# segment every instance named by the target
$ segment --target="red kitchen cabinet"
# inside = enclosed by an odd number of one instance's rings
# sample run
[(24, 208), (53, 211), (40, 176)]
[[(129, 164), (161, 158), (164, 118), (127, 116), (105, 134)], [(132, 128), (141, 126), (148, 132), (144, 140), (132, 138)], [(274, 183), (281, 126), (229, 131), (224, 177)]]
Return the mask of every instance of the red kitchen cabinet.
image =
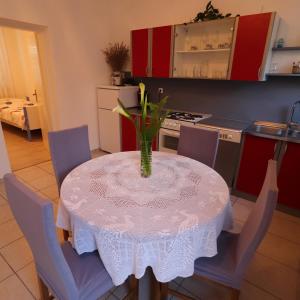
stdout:
[(241, 158), (239, 170), (237, 179), (236, 184), (236, 189), (242, 192), (253, 195), (258, 195), (262, 187), (266, 172), (267, 168), (268, 160), (273, 158), (276, 145), (277, 141), (276, 140), (253, 136), (251, 135), (246, 135), (244, 139), (243, 150)]
[(149, 51), (149, 30), (147, 29), (141, 29), (137, 30), (133, 30), (131, 33), (131, 46), (132, 72), (133, 76), (138, 77), (145, 77), (148, 75)]
[(274, 25), (275, 13), (263, 13), (259, 14), (249, 15), (239, 17), (236, 36), (230, 79), (233, 80), (245, 80), (254, 81), (263, 79), (263, 72), (265, 61), (265, 56), (269, 53), (267, 53), (270, 46), (273, 26)]
[(300, 144), (292, 143), (287, 143), (286, 151), (282, 161), (281, 167), (279, 172), (278, 181), (279, 195), (278, 202), (292, 208), (300, 210), (300, 148)]
[(171, 58), (172, 48), (172, 26), (165, 26), (153, 28), (152, 35), (152, 77), (159, 77), (166, 78), (170, 77)]
[(130, 121), (125, 117), (121, 116), (121, 133), (122, 131), (121, 140), (121, 150), (124, 151), (133, 151), (137, 150), (137, 143), (135, 126), (133, 125), (131, 121)]
[[(139, 145), (137, 144), (137, 140), (135, 126), (126, 118), (122, 116), (121, 117), (122, 136), (121, 139), (121, 150), (124, 151), (134, 151), (139, 149)], [(157, 144), (157, 139), (156, 137), (153, 141), (152, 146), (152, 150), (155, 151), (158, 149)], [(139, 118), (139, 122), (141, 122), (141, 115)]]

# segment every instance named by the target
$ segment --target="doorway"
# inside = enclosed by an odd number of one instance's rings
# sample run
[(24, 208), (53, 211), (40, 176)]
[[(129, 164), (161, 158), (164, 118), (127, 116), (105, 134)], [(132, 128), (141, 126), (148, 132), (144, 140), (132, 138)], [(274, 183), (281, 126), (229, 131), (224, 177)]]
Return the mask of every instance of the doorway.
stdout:
[(41, 72), (39, 56), (36, 35), (34, 31), (5, 27), (0, 27), (0, 119), (7, 151), (11, 167), (13, 171), (19, 170), (51, 160), (48, 148), (47, 136), (48, 126), (48, 119), (45, 101), (45, 96)]

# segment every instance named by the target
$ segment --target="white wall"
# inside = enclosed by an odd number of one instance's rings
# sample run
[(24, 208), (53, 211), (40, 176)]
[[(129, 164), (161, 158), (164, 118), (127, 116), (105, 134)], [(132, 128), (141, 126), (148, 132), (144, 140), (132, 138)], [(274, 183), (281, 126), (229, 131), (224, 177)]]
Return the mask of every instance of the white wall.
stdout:
[[(183, 23), (192, 20), (198, 12), (204, 10), (207, 0), (162, 0), (142, 1), (128, 0), (111, 0), (111, 4), (114, 8), (113, 18), (118, 22), (112, 22), (112, 35), (115, 40), (122, 39), (127, 42), (129, 41), (129, 30), (134, 29), (150, 27)], [(289, 45), (300, 45), (300, 21), (299, 17), (300, 5), (300, 0), (289, 0), (285, 1), (279, 0), (253, 0), (249, 1), (241, 0), (214, 0), (212, 5), (219, 8), (222, 13), (231, 13), (234, 15), (238, 14), (242, 15), (273, 11), (277, 11), (282, 19), (281, 29), (279, 35), (285, 39)]]
[[(0, 18), (6, 18), (46, 26), (49, 45), (49, 57), (52, 75), (51, 81), (53, 85), (51, 101), (49, 110), (54, 129), (60, 129), (79, 125), (85, 123), (89, 125), (91, 149), (97, 148), (99, 144), (98, 134), (95, 87), (100, 84), (108, 84), (109, 70), (100, 51), (107, 46), (108, 42), (121, 41), (129, 42), (129, 31), (133, 29), (186, 22), (192, 19), (198, 11), (202, 10), (207, 2), (202, 0), (146, 0), (46, 0), (0, 0)], [(289, 45), (300, 45), (300, 21), (299, 17), (300, 5), (299, 0), (254, 0), (250, 1), (240, 0), (214, 0), (213, 4), (225, 13), (230, 12), (234, 14), (250, 14), (265, 11), (278, 11), (283, 20), (280, 34)], [(0, 151), (4, 142), (0, 133)], [(3, 156), (0, 152), (0, 164), (3, 164)]]
[(96, 103), (96, 94), (95, 89), (97, 85), (108, 83), (108, 69), (102, 57), (101, 49), (105, 48), (109, 41), (109, 28), (108, 24), (109, 16), (104, 8), (109, 1), (103, 1), (91, 0), (87, 1), (75, 0), (9, 0), (0, 0), (0, 17), (34, 24), (46, 26), (49, 45), (52, 73), (53, 88), (55, 88), (51, 102), (49, 113), (53, 122), (53, 129), (61, 129), (79, 125), (85, 123), (89, 125), (91, 149), (97, 148), (99, 143), (98, 138)]

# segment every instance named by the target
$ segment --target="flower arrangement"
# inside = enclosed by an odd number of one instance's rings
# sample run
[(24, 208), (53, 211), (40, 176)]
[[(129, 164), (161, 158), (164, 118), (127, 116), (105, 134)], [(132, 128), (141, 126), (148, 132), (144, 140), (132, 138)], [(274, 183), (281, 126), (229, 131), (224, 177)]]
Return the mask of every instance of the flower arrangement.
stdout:
[(122, 100), (117, 99), (119, 104), (113, 111), (118, 113), (129, 119), (135, 126), (137, 138), (139, 142), (141, 153), (141, 173), (142, 177), (148, 177), (151, 175), (152, 167), (152, 143), (156, 136), (160, 128), (162, 123), (168, 114), (168, 111), (162, 110), (167, 102), (168, 96), (166, 96), (157, 103), (152, 103), (148, 101), (148, 98), (145, 92), (145, 85), (142, 83), (139, 84), (140, 92), (141, 117), (140, 122), (138, 118), (134, 118), (130, 113), (124, 106), (121, 101)]
[(101, 51), (104, 53), (106, 60), (107, 63), (111, 68), (113, 72), (121, 72), (125, 64), (129, 58), (129, 48), (122, 42), (120, 43), (116, 43), (112, 44), (110, 43), (108, 47)]

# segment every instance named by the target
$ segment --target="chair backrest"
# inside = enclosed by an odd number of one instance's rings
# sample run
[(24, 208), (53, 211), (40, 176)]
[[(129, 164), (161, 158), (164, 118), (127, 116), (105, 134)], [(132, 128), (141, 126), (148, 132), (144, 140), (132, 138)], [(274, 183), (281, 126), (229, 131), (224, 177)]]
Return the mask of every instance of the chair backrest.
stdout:
[(180, 126), (180, 134), (177, 154), (185, 156), (201, 162), (213, 168), (215, 163), (217, 152), (219, 140), (219, 132), (217, 131), (202, 129), (196, 127)]
[(18, 180), (13, 174), (5, 174), (4, 180), (8, 201), (16, 220), (29, 244), (33, 254), (38, 274), (45, 283), (53, 292), (58, 299), (63, 300), (70, 299), (74, 300), (78, 299), (78, 290), (75, 283), (74, 278), (62, 252), (61, 248), (58, 242), (54, 223), (53, 208), (51, 202), (42, 198), (32, 191)]
[(78, 127), (59, 131), (53, 131), (48, 133), (49, 144), (51, 156), (57, 183), (59, 188), (59, 190), (64, 179), (70, 171), (79, 165), (91, 159), (91, 155), (89, 146), (88, 131), (88, 125)]
[(236, 272), (243, 274), (247, 267), (256, 250), (266, 233), (272, 219), (273, 213), (276, 207), (278, 195), (277, 180), (277, 162), (273, 160), (269, 160), (266, 174), (262, 189), (259, 195), (255, 205), (242, 229), (238, 239), (236, 257), (237, 259)]

